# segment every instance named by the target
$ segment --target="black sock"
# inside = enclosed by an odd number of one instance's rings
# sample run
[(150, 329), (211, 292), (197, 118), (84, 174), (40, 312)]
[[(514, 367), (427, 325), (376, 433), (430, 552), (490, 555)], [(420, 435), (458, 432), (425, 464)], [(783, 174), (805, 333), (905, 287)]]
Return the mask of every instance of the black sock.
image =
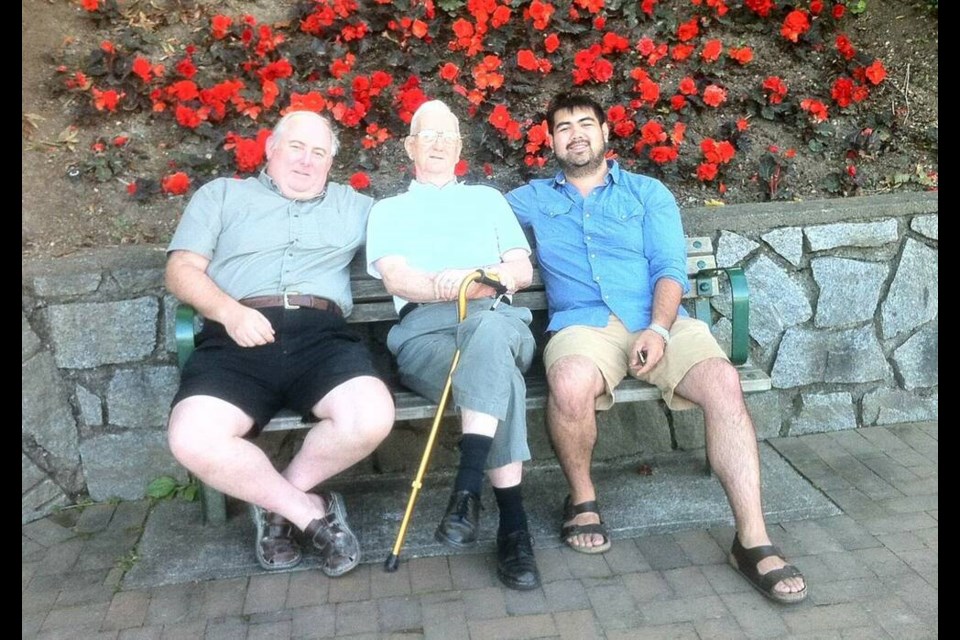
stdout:
[(510, 487), (500, 488), (493, 487), (499, 511), (499, 523), (498, 536), (505, 536), (519, 530), (525, 530), (527, 526), (527, 520), (523, 505), (521, 484)]
[(460, 440), (459, 447), (461, 452), (459, 468), (454, 485), (454, 492), (467, 491), (480, 496), (487, 458), (494, 438), (475, 434), (464, 434)]

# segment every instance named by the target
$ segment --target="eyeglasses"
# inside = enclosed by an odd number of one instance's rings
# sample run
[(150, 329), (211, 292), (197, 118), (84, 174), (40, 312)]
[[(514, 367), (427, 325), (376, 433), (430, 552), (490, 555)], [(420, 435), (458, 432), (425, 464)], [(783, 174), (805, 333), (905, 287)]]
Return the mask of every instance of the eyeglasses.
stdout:
[(458, 132), (450, 131), (440, 131), (429, 129), (423, 129), (417, 133), (410, 135), (417, 137), (426, 144), (432, 144), (441, 139), (444, 143), (453, 143), (459, 141), (461, 137)]

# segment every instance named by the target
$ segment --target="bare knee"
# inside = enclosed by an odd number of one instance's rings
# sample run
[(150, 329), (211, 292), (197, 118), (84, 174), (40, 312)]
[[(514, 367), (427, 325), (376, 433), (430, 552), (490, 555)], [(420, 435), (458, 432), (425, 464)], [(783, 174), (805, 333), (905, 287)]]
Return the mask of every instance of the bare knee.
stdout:
[(373, 448), (388, 435), (394, 423), (395, 413), (392, 395), (383, 382), (375, 378), (370, 377), (362, 379), (356, 379), (347, 383), (350, 387), (338, 388), (320, 403), (322, 413), (326, 413), (335, 428), (348, 434), (358, 442)]
[(550, 392), (550, 400), (554, 408), (563, 415), (576, 420), (594, 413), (596, 398), (603, 392), (603, 379), (595, 365), (588, 359), (578, 356), (562, 358), (552, 365), (547, 375)]
[(201, 471), (210, 464), (216, 453), (223, 450), (226, 443), (231, 437), (240, 437), (252, 427), (253, 421), (240, 410), (222, 401), (197, 397), (191, 397), (180, 402), (173, 409), (169, 420), (167, 436), (169, 447), (174, 458), (188, 469), (195, 472)]
[(735, 367), (723, 358), (712, 358), (699, 363), (693, 367), (678, 387), (678, 393), (702, 406), (706, 412), (713, 408), (728, 412), (740, 407), (746, 410), (739, 375)]

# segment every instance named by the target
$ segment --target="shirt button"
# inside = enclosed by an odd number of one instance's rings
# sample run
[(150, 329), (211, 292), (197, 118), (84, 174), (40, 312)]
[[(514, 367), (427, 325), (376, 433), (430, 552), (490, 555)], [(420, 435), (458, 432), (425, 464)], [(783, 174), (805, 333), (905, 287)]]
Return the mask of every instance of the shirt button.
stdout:
[(585, 240), (589, 241), (591, 240), (591, 236), (589, 235), (588, 234), (585, 238)]
[(595, 254), (591, 254), (591, 259), (595, 258), (596, 257)]

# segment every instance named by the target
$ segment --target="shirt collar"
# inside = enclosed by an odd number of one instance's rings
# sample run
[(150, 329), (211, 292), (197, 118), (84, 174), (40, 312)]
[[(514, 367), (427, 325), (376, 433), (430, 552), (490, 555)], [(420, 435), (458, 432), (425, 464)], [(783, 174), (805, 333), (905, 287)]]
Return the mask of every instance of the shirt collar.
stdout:
[(416, 179), (412, 179), (408, 191), (413, 192), (419, 191), (424, 193), (429, 192), (434, 192), (445, 191), (448, 189), (455, 189), (463, 184), (458, 180), (455, 179), (448, 182), (441, 186), (438, 186), (431, 183), (417, 181)]
[[(611, 181), (615, 184), (619, 184), (621, 177), (621, 169), (619, 164), (616, 160), (606, 159), (608, 170), (604, 178), (604, 184), (609, 184)], [(558, 188), (566, 185), (567, 181), (564, 173), (561, 169), (554, 177), (554, 186)]]
[[(285, 198), (287, 197), (281, 192), (279, 187), (272, 177), (267, 173), (266, 168), (262, 168), (258, 176), (258, 180), (266, 187), (278, 195)], [(315, 200), (322, 200), (326, 195), (327, 189), (325, 185), (324, 190), (318, 195), (302, 202), (307, 202)], [(292, 201), (299, 201), (292, 198), (287, 198)]]

